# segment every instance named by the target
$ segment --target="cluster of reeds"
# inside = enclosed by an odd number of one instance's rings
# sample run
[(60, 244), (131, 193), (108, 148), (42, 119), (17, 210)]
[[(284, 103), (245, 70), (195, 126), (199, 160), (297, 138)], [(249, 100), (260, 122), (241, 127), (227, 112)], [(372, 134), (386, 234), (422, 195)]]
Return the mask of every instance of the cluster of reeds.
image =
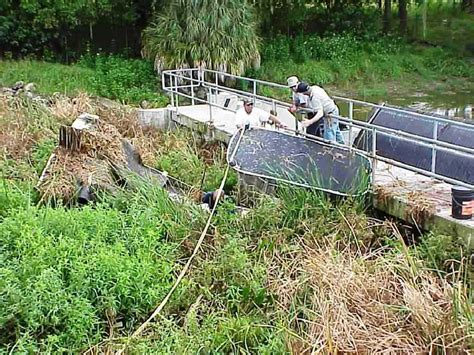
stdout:
[[(394, 224), (371, 219), (360, 213), (355, 213), (353, 208), (344, 208), (344, 204), (327, 208), (333, 212), (313, 209), (326, 217), (322, 219), (313, 214), (313, 220), (309, 219), (306, 211), (297, 215), (302, 233), (300, 237), (294, 237), (292, 246), (269, 254), (268, 287), (273, 292), (280, 315), (292, 330), (288, 335), (287, 344), (290, 350), (301, 353), (430, 353), (438, 351), (456, 353), (466, 352), (472, 346), (474, 309), (462, 266), (450, 277), (441, 277), (425, 266), (425, 262), (404, 244), (402, 236)], [(393, 243), (399, 246), (393, 250)]]

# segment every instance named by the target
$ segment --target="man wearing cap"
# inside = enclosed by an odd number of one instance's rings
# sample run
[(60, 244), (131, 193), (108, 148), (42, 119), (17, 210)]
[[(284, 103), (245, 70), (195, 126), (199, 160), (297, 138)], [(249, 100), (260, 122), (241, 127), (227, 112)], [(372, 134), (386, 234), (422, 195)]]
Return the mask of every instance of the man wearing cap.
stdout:
[[(300, 107), (304, 108), (308, 108), (308, 97), (300, 93), (296, 92), (298, 85), (300, 82), (297, 76), (290, 76), (287, 80), (288, 87), (292, 90), (292, 94), (293, 104), (289, 109), (290, 113), (295, 113)], [(323, 124), (322, 120), (320, 120), (306, 128), (306, 133), (308, 134), (317, 136), (322, 137)], [(307, 119), (311, 119), (317, 114), (314, 112), (308, 112), (307, 115)]]
[(297, 76), (289, 76), (287, 80), (287, 84), (288, 86), (292, 91), (293, 106), (291, 107), (289, 111), (293, 113), (296, 112), (299, 107), (303, 107), (307, 106), (307, 97), (304, 95), (296, 92), (297, 87), (300, 82)]
[(244, 127), (248, 128), (253, 127), (257, 127), (266, 122), (270, 121), (274, 122), (277, 127), (286, 127), (286, 125), (282, 124), (279, 119), (275, 116), (263, 110), (258, 108), (253, 108), (254, 104), (252, 100), (248, 98), (244, 98), (243, 103), (243, 107), (238, 110), (235, 115), (236, 124), (239, 129)]
[(308, 108), (312, 110), (316, 114), (310, 119), (306, 119), (301, 122), (302, 126), (309, 128), (323, 118), (324, 122), (324, 131), (323, 138), (332, 141), (336, 141), (337, 143), (344, 144), (344, 140), (341, 133), (338, 120), (335, 116), (339, 116), (339, 110), (336, 104), (329, 96), (324, 89), (316, 85), (310, 86), (304, 82), (300, 82), (295, 91), (308, 97)]

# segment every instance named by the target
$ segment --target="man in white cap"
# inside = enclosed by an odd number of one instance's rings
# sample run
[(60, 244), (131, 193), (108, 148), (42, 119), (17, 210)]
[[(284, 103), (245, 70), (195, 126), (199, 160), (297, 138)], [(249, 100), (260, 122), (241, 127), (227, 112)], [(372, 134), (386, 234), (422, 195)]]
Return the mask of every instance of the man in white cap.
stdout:
[(295, 91), (308, 97), (308, 108), (312, 110), (316, 114), (312, 118), (304, 120), (301, 123), (303, 127), (311, 127), (318, 123), (321, 118), (324, 120), (324, 129), (323, 138), (332, 141), (336, 141), (337, 143), (344, 144), (344, 140), (339, 127), (339, 122), (336, 116), (339, 116), (339, 110), (337, 106), (324, 89), (316, 85), (310, 86), (304, 82), (300, 82)]
[[(300, 82), (297, 76), (290, 76), (287, 80), (288, 87), (292, 90), (292, 94), (293, 104), (289, 109), (290, 112), (293, 113), (297, 112), (299, 108), (308, 108), (309, 104), (309, 100), (308, 96), (302, 94), (297, 92), (297, 87)], [(319, 136), (317, 137), (322, 137), (323, 124), (322, 120), (320, 120), (306, 128), (306, 133), (312, 135)], [(315, 116), (315, 112), (307, 112), (307, 120), (311, 119)]]
[(271, 121), (275, 123), (276, 127), (281, 127), (286, 128), (286, 126), (275, 116), (270, 113), (263, 110), (259, 108), (254, 108), (254, 104), (251, 98), (243, 98), (243, 107), (238, 110), (235, 115), (235, 119), (236, 125), (239, 129), (244, 127), (247, 129), (260, 126), (264, 123)]
[(287, 84), (288, 86), (292, 91), (293, 106), (288, 110), (293, 113), (296, 112), (299, 107), (306, 107), (308, 102), (307, 97), (304, 95), (296, 92), (297, 87), (300, 82), (297, 76), (290, 76), (287, 80)]

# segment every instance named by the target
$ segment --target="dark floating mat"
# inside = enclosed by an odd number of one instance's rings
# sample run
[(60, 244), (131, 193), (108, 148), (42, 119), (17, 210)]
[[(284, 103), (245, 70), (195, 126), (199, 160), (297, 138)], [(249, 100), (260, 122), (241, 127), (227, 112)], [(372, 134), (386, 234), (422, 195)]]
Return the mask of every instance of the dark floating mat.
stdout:
[[(368, 191), (371, 168), (370, 162), (367, 158), (348, 149), (333, 146), (299, 136), (290, 135), (282, 132), (256, 128), (245, 131), (236, 151), (232, 166), (238, 171), (245, 174), (263, 177), (269, 179), (318, 189), (342, 195), (357, 195)], [(229, 145), (227, 160), (230, 159), (239, 140), (240, 131), (234, 134)]]
[[(432, 149), (415, 141), (407, 141), (392, 135), (377, 133), (376, 149), (378, 155), (410, 165), (431, 172), (432, 160)], [(368, 122), (375, 125), (414, 134), (433, 139), (435, 120), (427, 117), (420, 117), (408, 112), (396, 112), (385, 109), (376, 110)], [(474, 155), (459, 154), (452, 152), (438, 150), (436, 154), (435, 172), (440, 175), (456, 179), (474, 185)], [(444, 142), (474, 149), (474, 124), (464, 127), (448, 123), (439, 122), (437, 129), (437, 140)], [(372, 134), (364, 130), (359, 133), (354, 145), (358, 148), (368, 151), (372, 150)]]

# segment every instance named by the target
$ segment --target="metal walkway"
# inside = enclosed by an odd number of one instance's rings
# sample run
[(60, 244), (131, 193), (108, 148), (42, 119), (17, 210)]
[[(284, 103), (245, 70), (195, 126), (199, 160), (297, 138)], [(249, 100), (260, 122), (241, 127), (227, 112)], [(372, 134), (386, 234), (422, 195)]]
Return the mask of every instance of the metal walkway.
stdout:
[[(440, 152), (460, 155), (472, 158), (474, 154), (474, 149), (455, 145), (437, 139), (438, 125), (453, 125), (472, 128), (469, 124), (402, 109), (384, 106), (353, 99), (334, 96), (338, 105), (347, 105), (348, 117), (338, 116), (339, 120), (348, 126), (345, 139), (350, 149), (366, 156), (373, 161), (372, 179), (374, 194), (374, 205), (387, 213), (415, 224), (422, 229), (431, 230), (463, 238), (470, 248), (474, 248), (474, 220), (456, 220), (451, 217), (451, 185), (459, 185), (474, 189), (474, 185), (436, 173), (436, 154)], [(242, 97), (249, 97), (254, 100), (256, 107), (260, 107), (268, 111), (273, 110), (294, 134), (305, 134), (298, 129), (297, 119), (287, 111), (291, 104), (278, 98), (290, 97), (288, 86), (209, 70), (194, 68), (190, 69), (169, 70), (162, 73), (162, 85), (164, 90), (170, 94), (172, 107), (169, 108), (173, 120), (180, 124), (203, 131), (211, 132), (215, 138), (226, 142), (235, 131), (234, 112), (242, 106)], [(398, 114), (407, 114), (434, 120), (434, 130), (432, 138), (383, 127), (354, 119), (354, 111), (366, 110), (388, 110)], [(378, 135), (392, 136), (404, 141), (411, 142), (427, 147), (431, 150), (432, 162), (429, 172), (379, 155), (376, 144)], [(371, 135), (371, 149), (363, 150), (355, 148), (352, 144), (355, 138), (361, 131)], [(323, 140), (319, 136), (312, 139)]]

